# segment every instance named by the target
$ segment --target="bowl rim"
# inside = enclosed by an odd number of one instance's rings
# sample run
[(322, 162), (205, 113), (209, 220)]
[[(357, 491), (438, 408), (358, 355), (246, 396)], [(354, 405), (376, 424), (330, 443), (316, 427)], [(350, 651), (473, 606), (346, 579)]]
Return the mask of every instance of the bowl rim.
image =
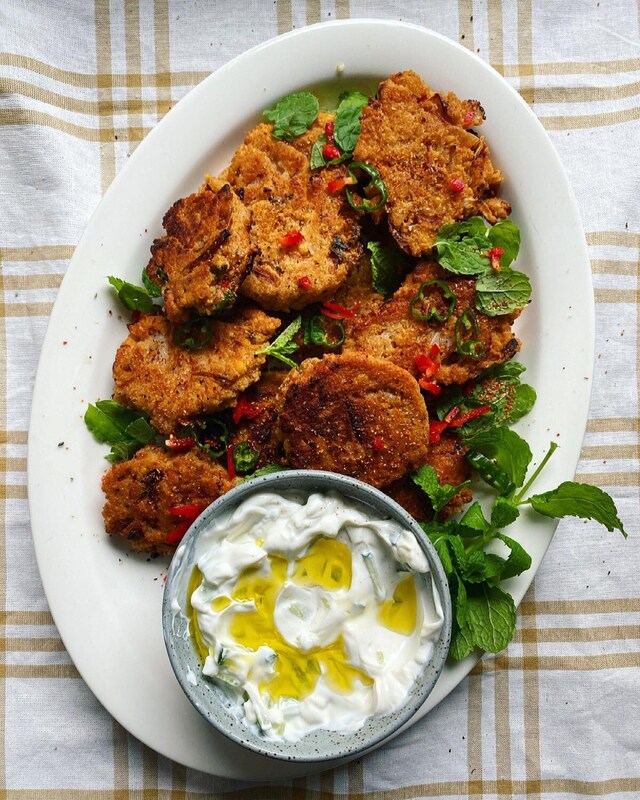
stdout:
[[(324, 470), (281, 470), (245, 480), (207, 506), (191, 525), (173, 556), (167, 572), (162, 604), (162, 624), (165, 647), (172, 669), (181, 688), (192, 705), (215, 730), (233, 742), (260, 755), (282, 761), (302, 763), (319, 763), (363, 755), (398, 733), (417, 712), (432, 692), (441, 674), (447, 659), (451, 642), (452, 624), (452, 610), (448, 580), (437, 552), (418, 522), (398, 503), (379, 489), (350, 476)], [(208, 713), (208, 706), (192, 693), (193, 688), (180, 668), (172, 644), (175, 638), (173, 623), (175, 612), (172, 595), (174, 586), (183, 567), (183, 554), (189, 551), (200, 530), (204, 529), (217, 514), (226, 512), (229, 506), (237, 506), (249, 496), (263, 491), (311, 494), (334, 491), (374, 510), (366, 497), (372, 497), (389, 509), (389, 517), (404, 525), (415, 537), (428, 562), (429, 570), (439, 595), (443, 616), (443, 623), (431, 659), (421, 668), (420, 676), (429, 668), (431, 675), (422, 691), (398, 711), (389, 713), (398, 715), (392, 723), (354, 747), (346, 747), (344, 751), (324, 754), (309, 751), (301, 754), (282, 753), (277, 750), (279, 742), (265, 739), (262, 745), (227, 729)], [(290, 484), (292, 480), (302, 482), (300, 487), (278, 488), (284, 483)], [(314, 481), (334, 484), (320, 488), (312, 486)], [(345, 744), (362, 729), (345, 735)], [(294, 744), (305, 741), (306, 736)]]

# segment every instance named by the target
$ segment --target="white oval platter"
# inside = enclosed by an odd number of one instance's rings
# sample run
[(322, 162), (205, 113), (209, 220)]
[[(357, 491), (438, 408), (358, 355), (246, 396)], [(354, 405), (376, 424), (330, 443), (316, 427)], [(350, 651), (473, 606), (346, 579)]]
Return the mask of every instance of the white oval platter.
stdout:
[[(294, 777), (307, 771), (304, 765), (277, 763), (241, 749), (209, 728), (184, 696), (171, 670), (162, 639), (161, 614), (164, 562), (131, 555), (103, 533), (100, 479), (105, 469), (104, 450), (88, 433), (82, 419), (88, 403), (112, 395), (111, 363), (126, 330), (104, 276), (114, 274), (137, 283), (166, 209), (198, 186), (205, 172), (221, 171), (246, 132), (277, 99), (290, 92), (336, 79), (338, 64), (344, 67), (339, 79), (345, 90), (404, 69), (415, 69), (431, 87), (481, 101), (488, 117), (482, 130), (505, 177), (504, 191), (524, 239), (517, 266), (533, 280), (533, 302), (518, 321), (517, 332), (524, 342), (520, 358), (528, 368), (525, 378), (539, 391), (535, 409), (518, 427), (539, 460), (551, 439), (561, 444), (536, 488), (542, 491), (574, 476), (587, 416), (593, 363), (594, 311), (589, 264), (579, 214), (558, 158), (542, 126), (516, 92), (494, 70), (469, 51), (434, 32), (408, 24), (376, 20), (352, 20), (314, 26), (289, 33), (242, 54), (206, 79), (178, 104), (144, 140), (113, 183), (91, 219), (71, 261), (52, 313), (35, 384), (29, 442), (29, 491), (33, 537), (47, 599), (65, 645), (83, 679), (118, 722), (148, 746), (185, 765), (220, 776), (256, 780)], [(524, 516), (510, 528), (510, 535), (520, 540), (532, 555), (533, 567), (508, 585), (518, 603), (529, 586), (555, 531), (555, 521)], [(463, 662), (448, 664), (434, 691), (413, 722), (440, 701), (466, 676), (477, 659), (471, 656)]]

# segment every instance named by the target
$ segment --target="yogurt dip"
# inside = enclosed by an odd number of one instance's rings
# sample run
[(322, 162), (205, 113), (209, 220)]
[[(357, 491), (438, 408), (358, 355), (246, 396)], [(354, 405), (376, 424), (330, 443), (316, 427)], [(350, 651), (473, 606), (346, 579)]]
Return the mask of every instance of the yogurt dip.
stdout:
[(182, 592), (182, 606), (174, 597), (173, 612), (187, 617), (189, 635), (202, 663), (202, 672), (233, 698), (242, 716), (268, 739), (294, 741), (319, 728), (350, 734), (362, 727), (369, 717), (391, 713), (402, 706), (417, 676), (432, 656), (444, 619), (439, 596), (430, 575), (427, 559), (411, 531), (390, 520), (374, 519), (372, 511), (336, 493), (313, 494), (308, 497), (261, 492), (250, 496), (232, 512), (221, 517), (199, 532), (194, 552), (195, 565)]

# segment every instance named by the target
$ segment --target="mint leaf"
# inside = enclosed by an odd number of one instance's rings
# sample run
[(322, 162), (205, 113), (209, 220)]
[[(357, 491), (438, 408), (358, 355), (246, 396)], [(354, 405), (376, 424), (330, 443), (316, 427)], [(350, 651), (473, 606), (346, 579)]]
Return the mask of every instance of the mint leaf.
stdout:
[(519, 510), (512, 502), (502, 497), (498, 497), (493, 505), (491, 516), (491, 525), (496, 528), (500, 529), (506, 527), (516, 520), (519, 516)]
[(460, 521), (460, 525), (476, 533), (475, 535), (486, 533), (489, 528), (489, 524), (485, 518), (481, 507), (479, 501), (474, 501), (466, 510)]
[(361, 130), (361, 119), (362, 109), (368, 102), (369, 98), (361, 92), (352, 92), (341, 95), (341, 100), (336, 113), (334, 124), (334, 139), (339, 148), (346, 153), (351, 153), (354, 149)]
[(265, 110), (263, 114), (273, 125), (272, 134), (274, 138), (290, 141), (304, 133), (314, 123), (319, 111), (319, 104), (317, 98), (309, 92), (298, 92), (286, 96), (280, 99), (272, 109)]
[(521, 238), (519, 228), (509, 219), (499, 221), (492, 227), (488, 229), (487, 236), (491, 248), (496, 247), (501, 247), (504, 251), (501, 257), (500, 262), (501, 269), (507, 267), (514, 261), (517, 256), (519, 251)]
[(145, 267), (142, 272), (142, 281), (143, 285), (150, 297), (154, 298), (158, 298), (162, 296), (162, 289), (153, 282), (150, 278)]
[(516, 618), (516, 611), (513, 599), (510, 595), (496, 586), (483, 584), (468, 590), (467, 601), (467, 622), (462, 631), (466, 640), (472, 639), (473, 644), (486, 651), (496, 653), (504, 649), (510, 641), (515, 630)]
[(489, 228), (481, 217), (475, 216), (460, 222), (442, 226), (437, 232), (435, 244), (438, 262), (446, 269), (457, 274), (474, 275), (484, 275), (491, 274), (491, 263), (488, 254), (493, 247), (501, 247), (504, 251), (500, 259), (501, 267), (506, 268), (517, 256), (520, 243), (520, 233), (516, 225), (510, 220), (500, 221), (493, 228)]
[(523, 484), (532, 455), (529, 445), (514, 431), (502, 426), (477, 433), (470, 437), (464, 437), (464, 444), (472, 450), (479, 452), (496, 463), (514, 483), (517, 488)]
[(504, 269), (499, 272), (491, 272), (480, 276), (476, 284), (475, 306), (478, 311), (490, 317), (511, 313), (523, 307), (530, 301), (531, 293), (531, 285), (527, 276), (523, 273), (509, 269)]
[(273, 342), (257, 351), (258, 355), (264, 353), (278, 360), (292, 368), (298, 368), (298, 364), (288, 357), (298, 349), (298, 345), (292, 340), (302, 326), (302, 317), (298, 315)]
[(145, 414), (126, 408), (115, 401), (109, 400), (102, 400), (88, 406), (84, 419), (87, 427), (98, 441), (111, 445), (113, 450), (105, 457), (113, 463), (130, 459), (139, 448), (155, 440), (155, 432), (148, 423)]
[(399, 287), (402, 282), (407, 270), (407, 261), (400, 252), (385, 247), (379, 242), (372, 241), (367, 244), (367, 248), (371, 254), (372, 286), (375, 292), (387, 297), (393, 294)]
[(149, 292), (145, 289), (113, 276), (108, 276), (109, 283), (115, 288), (119, 298), (123, 305), (130, 310), (137, 310), (146, 313), (150, 313), (153, 309), (153, 302)]
[(549, 517), (560, 518), (567, 516), (574, 516), (584, 519), (592, 519), (602, 524), (610, 531), (619, 530), (626, 539), (627, 534), (619, 517), (614, 501), (607, 493), (595, 486), (568, 481), (561, 484), (555, 489), (541, 494), (531, 496), (527, 501), (537, 512)]
[(437, 259), (441, 266), (452, 273), (472, 276), (484, 274), (491, 270), (489, 258), (481, 254), (477, 246), (472, 246), (467, 242), (436, 241)]
[(464, 563), (460, 564), (460, 574), (463, 580), (469, 583), (475, 584), (479, 584), (496, 577), (500, 576), (504, 568), (505, 560), (499, 556), (479, 550), (469, 553)]
[(470, 485), (470, 481), (468, 480), (454, 487), (448, 484), (440, 484), (438, 478), (437, 473), (433, 467), (429, 465), (425, 465), (411, 475), (413, 482), (417, 485), (428, 495), (434, 510), (437, 514), (460, 490)]
[(449, 654), (454, 660), (463, 660), (474, 648), (473, 636), (468, 628), (462, 627), (463, 628), (458, 628), (452, 637)]
[(518, 575), (527, 570), (531, 567), (531, 557), (518, 542), (498, 532), (497, 537), (510, 549), (510, 554), (503, 567), (500, 573), (501, 581)]
[(326, 135), (322, 134), (314, 143), (311, 150), (309, 166), (312, 170), (324, 167), (327, 164), (322, 151), (323, 146), (327, 143)]
[(244, 476), (242, 480), (247, 480), (255, 478), (260, 476), (282, 471), (285, 471), (289, 468), (282, 465), (276, 464), (268, 464), (251, 473)]

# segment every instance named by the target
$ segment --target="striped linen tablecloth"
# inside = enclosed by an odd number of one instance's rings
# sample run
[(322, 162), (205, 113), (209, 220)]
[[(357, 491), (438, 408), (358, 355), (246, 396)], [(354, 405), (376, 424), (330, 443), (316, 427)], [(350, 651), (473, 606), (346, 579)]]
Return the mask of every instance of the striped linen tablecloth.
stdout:
[[(0, 5), (0, 243), (1, 269), (0, 362), (2, 454), (0, 619), (3, 662), (0, 683), (0, 796), (9, 800), (87, 798), (348, 798), (352, 800), (407, 800), (411, 798), (640, 798), (640, 546), (638, 542), (640, 229), (640, 26), (635, 0), (440, 0), (306, 0), (189, 2), (169, 0), (4, 0)], [(189, 89), (236, 54), (292, 27), (348, 16), (396, 18), (428, 26), (473, 50), (496, 67), (529, 103), (551, 136), (576, 194), (589, 244), (596, 300), (597, 333), (594, 395), (577, 478), (610, 490), (631, 537), (626, 543), (597, 525), (564, 520), (519, 612), (517, 636), (504, 654), (484, 658), (470, 676), (432, 714), (383, 749), (335, 771), (280, 785), (256, 786), (213, 778), (162, 758), (129, 735), (102, 708), (76, 672), (52, 623), (34, 560), (26, 491), (26, 448), (32, 384), (49, 314), (61, 279), (85, 225), (107, 187), (146, 134)]]

